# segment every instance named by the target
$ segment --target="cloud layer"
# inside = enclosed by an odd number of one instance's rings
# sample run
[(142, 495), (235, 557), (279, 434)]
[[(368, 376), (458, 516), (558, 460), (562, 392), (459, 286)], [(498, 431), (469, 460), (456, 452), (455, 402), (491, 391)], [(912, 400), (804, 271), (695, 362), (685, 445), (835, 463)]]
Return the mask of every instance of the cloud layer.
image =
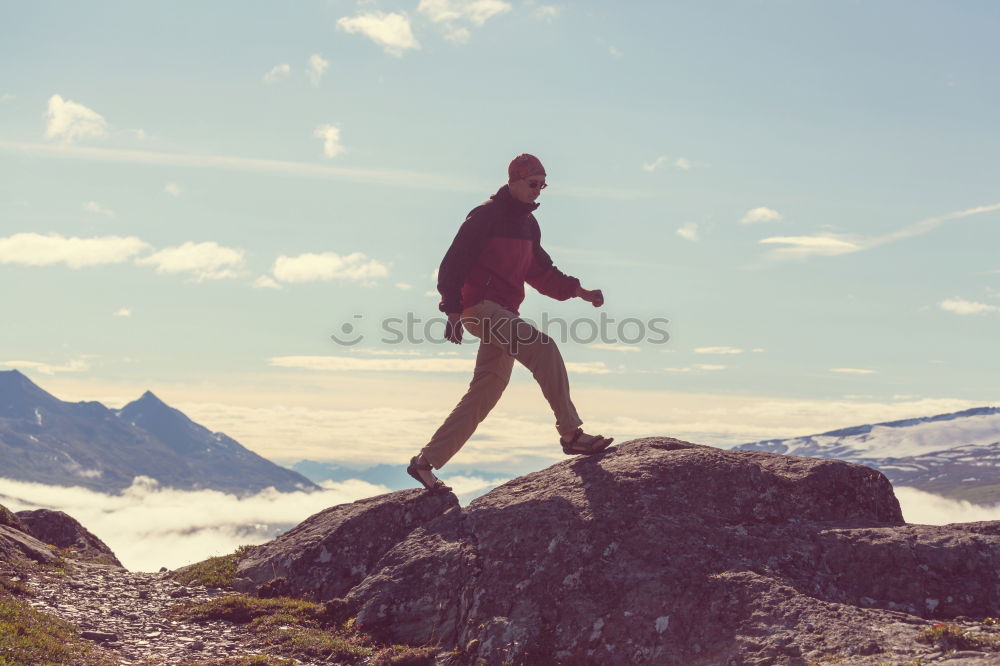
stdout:
[(15, 511), (42, 507), (65, 511), (106, 543), (129, 570), (156, 571), (162, 566), (174, 568), (215, 556), (231, 553), (240, 545), (261, 543), (274, 537), (276, 529), (287, 528), (328, 507), (385, 492), (387, 488), (355, 479), (339, 483), (327, 482), (320, 492), (280, 493), (271, 489), (243, 498), (217, 491), (184, 491), (161, 487), (152, 479), (137, 477), (131, 486), (120, 495), (107, 495), (79, 487), (48, 486), (0, 478), (0, 503)]

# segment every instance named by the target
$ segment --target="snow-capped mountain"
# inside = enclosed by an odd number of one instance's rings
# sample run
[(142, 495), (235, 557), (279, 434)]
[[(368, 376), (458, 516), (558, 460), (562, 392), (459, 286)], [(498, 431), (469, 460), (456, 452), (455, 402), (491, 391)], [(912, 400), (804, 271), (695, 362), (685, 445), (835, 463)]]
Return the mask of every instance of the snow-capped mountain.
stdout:
[(798, 456), (836, 458), (874, 467), (882, 471), (897, 486), (911, 486), (925, 491), (984, 504), (1000, 503), (1000, 407), (981, 407), (948, 414), (852, 427), (809, 436), (780, 440), (767, 440), (739, 445), (732, 448), (759, 450)]
[(98, 402), (64, 402), (47, 393), (18, 371), (0, 371), (0, 477), (56, 485), (76, 485), (106, 492), (116, 492), (128, 487), (137, 475), (155, 479), (165, 486), (184, 489), (213, 489), (242, 494), (256, 492), (271, 487), (284, 491), (319, 488), (304, 476), (274, 464), (221, 433), (214, 433), (194, 422), (181, 412), (165, 404), (150, 392), (119, 410), (109, 409)]

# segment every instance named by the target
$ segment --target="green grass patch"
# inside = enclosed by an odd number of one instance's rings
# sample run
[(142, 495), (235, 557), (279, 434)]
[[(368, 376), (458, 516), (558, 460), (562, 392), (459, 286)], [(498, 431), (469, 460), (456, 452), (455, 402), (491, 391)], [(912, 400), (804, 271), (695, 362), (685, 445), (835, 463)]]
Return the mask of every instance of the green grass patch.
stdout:
[(395, 645), (378, 651), (371, 660), (371, 666), (429, 666), (434, 663), (434, 658), (438, 651), (432, 648), (417, 648), (401, 645)]
[(936, 647), (942, 651), (957, 650), (983, 650), (1000, 646), (1000, 641), (996, 635), (987, 634), (965, 630), (960, 625), (939, 623), (931, 627), (922, 629), (918, 634), (917, 641)]
[(29, 664), (88, 666), (113, 666), (118, 663), (117, 658), (105, 655), (92, 644), (79, 638), (77, 628), (71, 624), (36, 610), (25, 602), (9, 594), (0, 592), (0, 666), (21, 666)]
[(181, 604), (170, 609), (169, 614), (185, 619), (195, 621), (224, 620), (239, 624), (248, 623), (258, 618), (273, 616), (280, 616), (287, 619), (288, 623), (310, 626), (319, 626), (322, 614), (322, 607), (316, 603), (285, 597), (270, 599), (261, 599), (246, 595), (233, 595), (212, 599), (206, 602), (197, 603), (189, 602)]
[[(247, 626), (250, 637), (247, 645), (283, 657), (325, 661), (346, 664), (357, 664), (377, 654), (381, 656), (387, 650), (374, 645), (370, 637), (356, 630), (351, 622), (340, 624), (332, 621), (321, 604), (288, 597), (265, 599), (244, 595), (235, 595), (213, 599), (200, 603), (186, 602), (173, 607), (167, 613), (174, 619), (193, 621), (223, 620)], [(419, 662), (382, 660), (378, 664), (388, 666), (414, 666)], [(389, 648), (389, 653), (400, 659), (411, 648)]]
[(31, 590), (22, 582), (13, 580), (4, 575), (0, 575), (0, 598), (5, 593), (9, 595), (22, 598), (31, 596)]
[(198, 563), (181, 568), (171, 574), (170, 578), (184, 585), (195, 584), (217, 588), (231, 588), (236, 576), (237, 565), (247, 554), (252, 546), (240, 546), (234, 553), (223, 556), (213, 557)]
[(23, 525), (13, 512), (12, 512), (4, 506), (0, 504), (0, 525), (7, 526), (20, 531), (23, 531)]

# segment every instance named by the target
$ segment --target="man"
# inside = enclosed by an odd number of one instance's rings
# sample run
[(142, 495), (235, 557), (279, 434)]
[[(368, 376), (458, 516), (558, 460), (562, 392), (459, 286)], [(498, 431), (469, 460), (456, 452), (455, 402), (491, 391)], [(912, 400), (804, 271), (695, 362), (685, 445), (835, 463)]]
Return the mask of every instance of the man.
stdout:
[(442, 298), (438, 309), (447, 314), (446, 339), (460, 345), (463, 326), (480, 341), (474, 374), (469, 389), (429, 442), (411, 461), (407, 472), (433, 493), (451, 491), (431, 470), (441, 468), (461, 448), (498, 401), (509, 380), (515, 359), (530, 369), (554, 413), (563, 451), (570, 455), (599, 453), (610, 445), (614, 439), (582, 432), (582, 423), (571, 400), (567, 372), (556, 343), (518, 316), (518, 308), (523, 300), (525, 281), (543, 294), (559, 300), (580, 297), (597, 307), (603, 305), (602, 291), (582, 289), (578, 279), (565, 275), (553, 265), (551, 258), (541, 247), (539, 226), (532, 212), (540, 206), (535, 201), (546, 186), (546, 173), (538, 158), (524, 153), (514, 158), (508, 166), (508, 184), (469, 213), (439, 267), (438, 288)]

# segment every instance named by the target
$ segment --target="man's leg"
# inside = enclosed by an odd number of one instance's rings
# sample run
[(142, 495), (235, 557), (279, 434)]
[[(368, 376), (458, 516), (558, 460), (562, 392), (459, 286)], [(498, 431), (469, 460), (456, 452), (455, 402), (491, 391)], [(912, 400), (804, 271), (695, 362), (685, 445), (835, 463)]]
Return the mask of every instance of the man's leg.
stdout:
[[(475, 431), (480, 422), (486, 417), (498, 401), (509, 381), (514, 359), (498, 346), (481, 343), (479, 347), (474, 374), (466, 393), (436, 432), (429, 443), (421, 451), (422, 458), (439, 470), (467, 441)], [(473, 326), (469, 330), (478, 336), (477, 329)]]
[(553, 340), (508, 310), (490, 301), (486, 301), (480, 311), (483, 344), (499, 348), (529, 369), (538, 383), (556, 418), (556, 429), (562, 437), (569, 438), (583, 423), (571, 401), (569, 382), (564, 362), (557, 346)]

